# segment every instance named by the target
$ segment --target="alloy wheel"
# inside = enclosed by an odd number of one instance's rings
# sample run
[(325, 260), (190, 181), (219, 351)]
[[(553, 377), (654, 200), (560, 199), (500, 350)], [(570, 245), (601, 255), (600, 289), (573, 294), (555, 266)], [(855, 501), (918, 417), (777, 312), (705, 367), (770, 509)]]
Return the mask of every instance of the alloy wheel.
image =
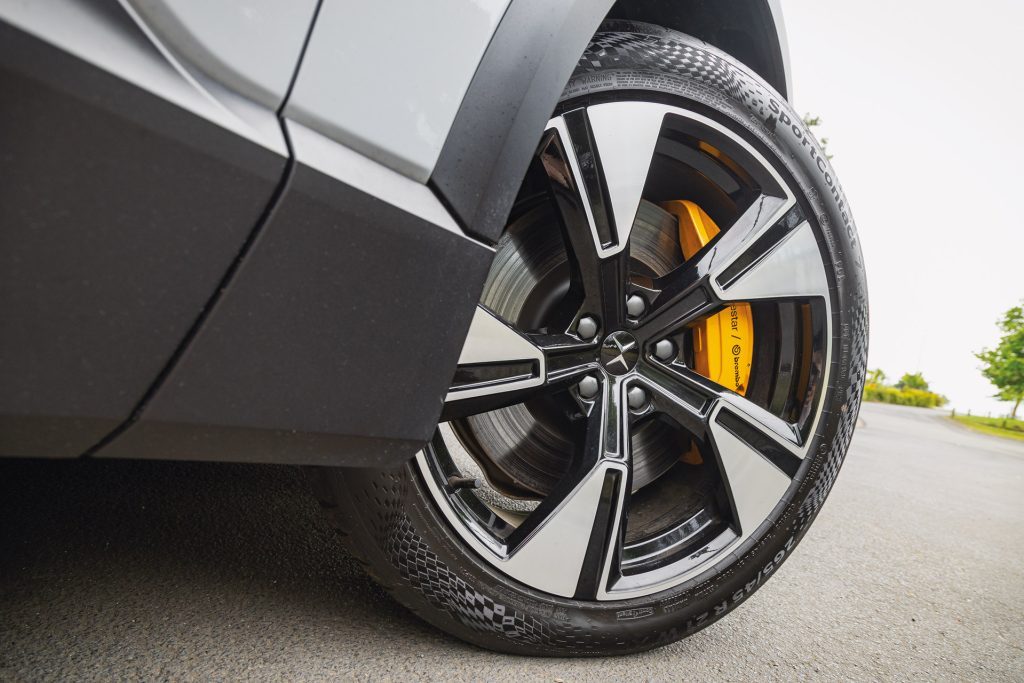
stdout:
[[(808, 445), (820, 417), (832, 354), (830, 286), (816, 228), (780, 170), (742, 132), (708, 116), (659, 102), (607, 101), (567, 110), (549, 122), (473, 320), (435, 438), (416, 460), (435, 503), (460, 538), (487, 564), (535, 590), (581, 600), (616, 600), (652, 594), (722, 568), (780, 512), (806, 461)], [(688, 250), (678, 207), (682, 200), (713, 229)]]

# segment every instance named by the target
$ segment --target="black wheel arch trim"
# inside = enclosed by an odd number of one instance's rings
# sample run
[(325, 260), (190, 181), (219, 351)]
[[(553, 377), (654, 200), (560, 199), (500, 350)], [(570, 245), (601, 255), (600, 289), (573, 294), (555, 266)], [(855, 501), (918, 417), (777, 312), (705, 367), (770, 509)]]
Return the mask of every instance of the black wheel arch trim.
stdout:
[(542, 131), (578, 60), (612, 5), (611, 0), (569, 0), (552, 4), (549, 0), (512, 0), (479, 65), (462, 102), (428, 183), (469, 233), (492, 243), (499, 238)]
[(741, 0), (727, 5), (706, 0), (618, 0), (569, 0), (553, 3), (548, 0), (512, 0), (472, 78), (428, 183), (468, 234), (494, 244), (500, 235), (542, 131), (582, 53), (605, 19), (619, 19), (646, 22), (692, 35), (732, 54), (786, 96), (787, 84), (784, 50), (769, 0)]

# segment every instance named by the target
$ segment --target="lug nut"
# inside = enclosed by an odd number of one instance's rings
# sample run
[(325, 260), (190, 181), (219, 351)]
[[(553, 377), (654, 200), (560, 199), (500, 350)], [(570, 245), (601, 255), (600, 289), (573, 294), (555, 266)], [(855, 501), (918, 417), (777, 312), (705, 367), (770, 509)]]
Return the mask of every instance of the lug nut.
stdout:
[(633, 294), (626, 299), (626, 307), (628, 315), (633, 318), (639, 318), (644, 312), (646, 307), (646, 303), (641, 295)]
[(645, 391), (639, 387), (631, 387), (627, 393), (627, 401), (630, 408), (636, 410), (641, 410), (647, 403), (647, 395)]
[(654, 350), (655, 357), (663, 361), (671, 360), (676, 354), (675, 346), (672, 341), (665, 339), (656, 343)]
[(579, 321), (577, 325), (577, 335), (582, 339), (591, 339), (596, 335), (598, 328), (597, 320), (591, 316), (584, 316)]
[(593, 376), (586, 376), (578, 383), (578, 391), (581, 397), (585, 399), (593, 398), (597, 394), (599, 386), (597, 378)]

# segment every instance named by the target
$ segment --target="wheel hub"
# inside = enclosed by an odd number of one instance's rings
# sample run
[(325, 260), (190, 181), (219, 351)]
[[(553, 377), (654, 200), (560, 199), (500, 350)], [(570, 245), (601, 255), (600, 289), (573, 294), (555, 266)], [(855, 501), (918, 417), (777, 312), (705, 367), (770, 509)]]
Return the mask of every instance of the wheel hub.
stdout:
[(639, 346), (633, 335), (628, 332), (620, 330), (608, 335), (602, 344), (600, 356), (602, 366), (610, 373), (617, 376), (623, 375), (633, 370), (639, 358)]

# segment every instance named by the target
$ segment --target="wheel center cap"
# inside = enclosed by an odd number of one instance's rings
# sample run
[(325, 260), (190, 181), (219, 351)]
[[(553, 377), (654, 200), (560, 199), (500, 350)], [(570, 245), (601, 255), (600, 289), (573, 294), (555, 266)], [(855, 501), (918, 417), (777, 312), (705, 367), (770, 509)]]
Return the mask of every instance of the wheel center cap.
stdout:
[(622, 375), (630, 371), (635, 367), (639, 357), (639, 346), (636, 340), (630, 333), (623, 331), (616, 331), (606, 337), (603, 342), (601, 349), (601, 363), (606, 370), (615, 375)]

